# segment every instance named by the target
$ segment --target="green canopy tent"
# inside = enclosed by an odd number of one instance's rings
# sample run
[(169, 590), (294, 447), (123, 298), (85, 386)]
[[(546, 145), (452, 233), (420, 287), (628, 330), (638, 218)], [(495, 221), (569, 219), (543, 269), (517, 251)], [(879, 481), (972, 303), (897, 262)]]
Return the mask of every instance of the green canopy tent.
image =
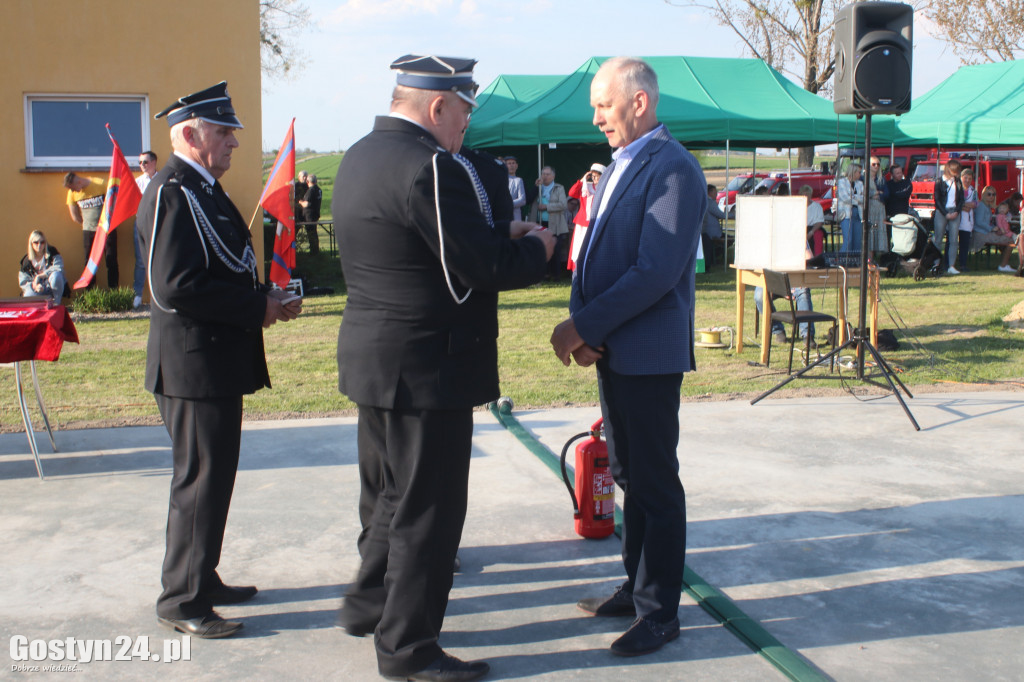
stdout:
[(472, 118), (474, 125), (485, 125), (489, 122), (537, 99), (562, 80), (565, 76), (557, 75), (503, 75), (499, 76), (476, 96), (478, 107), (474, 109)]
[(911, 111), (897, 119), (896, 145), (927, 144), (940, 144), (945, 146), (1004, 147), (1024, 145), (1024, 62), (1005, 62), (963, 67), (933, 89), (913, 101)]
[[(645, 58), (658, 75), (660, 94), (658, 117), (681, 142), (691, 148), (716, 148), (799, 147), (830, 143), (863, 143), (864, 123), (855, 117), (835, 115), (832, 102), (807, 92), (758, 59), (740, 59), (672, 56)], [(535, 146), (538, 151), (538, 167), (545, 162), (559, 169), (560, 178), (576, 178), (594, 161), (609, 163), (610, 152), (605, 137), (592, 123), (593, 112), (590, 106), (590, 83), (606, 57), (593, 57), (538, 98), (502, 115), (486, 120), (473, 119), (466, 136), (467, 146), (490, 148), (498, 154), (524, 146)], [(892, 117), (874, 118), (874, 140), (889, 143), (893, 130)], [(549, 146), (542, 158), (543, 146)]]
[[(537, 99), (564, 79), (564, 75), (510, 75), (502, 74), (477, 95), (478, 106), (473, 112), (470, 129), (487, 126), (493, 121)], [(539, 174), (540, 160), (538, 156), (537, 170), (534, 174), (530, 169), (530, 164), (524, 162), (530, 157), (538, 154), (536, 144), (526, 146), (503, 146), (501, 150), (491, 150), (501, 155), (512, 154), (524, 161), (520, 172), (525, 181), (532, 184)], [(476, 148), (481, 145), (466, 143)]]
[[(863, 124), (854, 117), (835, 115), (831, 102), (804, 90), (758, 59), (736, 59), (674, 56), (644, 58), (658, 74), (661, 97), (658, 109), (659, 118), (680, 141), (691, 147), (724, 148), (734, 144), (746, 147), (796, 147), (830, 143), (863, 141)], [(501, 116), (482, 121), (474, 120), (467, 133), (466, 143), (474, 147), (580, 143), (605, 144), (604, 135), (593, 126), (589, 97), (590, 82), (599, 67), (607, 58), (595, 56), (542, 95)], [(891, 117), (876, 117), (874, 138), (888, 142), (892, 133)]]

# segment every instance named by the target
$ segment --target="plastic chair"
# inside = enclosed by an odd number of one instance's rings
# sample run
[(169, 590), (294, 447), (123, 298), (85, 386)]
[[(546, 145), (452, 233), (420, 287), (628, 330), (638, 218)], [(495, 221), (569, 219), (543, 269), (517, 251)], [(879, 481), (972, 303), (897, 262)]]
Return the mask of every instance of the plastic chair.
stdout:
[[(771, 321), (792, 325), (792, 332), (790, 341), (788, 373), (792, 374), (793, 369), (793, 356), (796, 339), (799, 333), (799, 325), (803, 323), (828, 322), (832, 324), (833, 330), (837, 325), (837, 318), (825, 313), (797, 310), (795, 306), (795, 300), (787, 273), (769, 270), (764, 270), (766, 298), (772, 304)], [(774, 301), (780, 299), (789, 301), (789, 310), (774, 310)], [(768, 343), (767, 365), (770, 365), (772, 339), (770, 334), (762, 343)], [(810, 344), (813, 336), (808, 333), (806, 343), (806, 358), (810, 359)], [(832, 332), (832, 344), (833, 350), (838, 333)]]

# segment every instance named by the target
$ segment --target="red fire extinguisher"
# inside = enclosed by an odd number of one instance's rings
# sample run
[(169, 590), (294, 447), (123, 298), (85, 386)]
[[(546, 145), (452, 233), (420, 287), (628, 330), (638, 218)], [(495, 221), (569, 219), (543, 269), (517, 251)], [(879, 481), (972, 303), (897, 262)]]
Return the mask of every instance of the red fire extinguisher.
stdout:
[[(607, 537), (614, 532), (615, 483), (610, 471), (607, 446), (601, 438), (603, 419), (598, 419), (588, 431), (576, 435), (567, 441), (561, 452), (561, 473), (574, 507), (575, 530), (581, 537), (596, 539)], [(566, 467), (566, 456), (571, 443), (588, 436), (586, 440), (577, 445), (575, 461), (575, 491), (568, 478)]]

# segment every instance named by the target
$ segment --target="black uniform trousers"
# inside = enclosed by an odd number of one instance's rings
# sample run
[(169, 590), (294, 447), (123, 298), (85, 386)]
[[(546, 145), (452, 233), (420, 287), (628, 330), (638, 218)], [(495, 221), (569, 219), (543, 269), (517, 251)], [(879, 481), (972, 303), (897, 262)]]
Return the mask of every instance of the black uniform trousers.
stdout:
[(681, 373), (658, 375), (623, 375), (610, 370), (606, 358), (597, 362), (600, 401), (612, 475), (624, 492), (623, 509), (622, 553), (627, 579), (624, 589), (632, 592), (638, 616), (664, 623), (676, 619), (681, 596), (685, 549), (685, 500), (677, 456)]
[[(104, 251), (104, 259), (107, 270), (108, 289), (112, 290), (118, 288), (119, 276), (119, 272), (117, 254), (117, 229), (108, 233)], [(92, 247), (97, 234), (97, 230), (83, 230), (83, 243), (85, 258), (85, 262), (88, 263)], [(96, 279), (94, 276), (88, 288), (92, 288), (96, 286)]]
[(401, 676), (422, 670), (443, 653), (437, 643), (453, 580), (453, 566), (460, 541), (466, 513), (473, 422), (471, 410), (405, 410), (359, 406), (358, 441), (361, 487), (359, 508), (362, 531), (357, 543), (362, 561), (356, 580), (347, 589), (339, 621), (350, 630), (374, 631), (379, 670), (384, 675)]
[(162, 571), (163, 592), (157, 600), (157, 614), (163, 618), (188, 619), (206, 615), (213, 608), (205, 594), (222, 584), (216, 570), (218, 565), (239, 456), (243, 401), (241, 396), (218, 399), (191, 399), (171, 397), (155, 394), (156, 402), (172, 441), (173, 469), (166, 534), (166, 550)]

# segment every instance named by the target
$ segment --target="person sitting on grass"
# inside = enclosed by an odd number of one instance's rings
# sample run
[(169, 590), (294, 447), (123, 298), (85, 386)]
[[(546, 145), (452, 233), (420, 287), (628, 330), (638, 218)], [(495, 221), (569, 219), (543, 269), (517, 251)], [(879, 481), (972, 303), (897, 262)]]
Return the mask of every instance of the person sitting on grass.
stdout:
[(55, 304), (60, 304), (62, 297), (70, 295), (64, 273), (62, 257), (56, 248), (47, 244), (46, 236), (41, 231), (35, 230), (29, 235), (27, 253), (20, 261), (19, 284), (24, 296), (50, 296)]

